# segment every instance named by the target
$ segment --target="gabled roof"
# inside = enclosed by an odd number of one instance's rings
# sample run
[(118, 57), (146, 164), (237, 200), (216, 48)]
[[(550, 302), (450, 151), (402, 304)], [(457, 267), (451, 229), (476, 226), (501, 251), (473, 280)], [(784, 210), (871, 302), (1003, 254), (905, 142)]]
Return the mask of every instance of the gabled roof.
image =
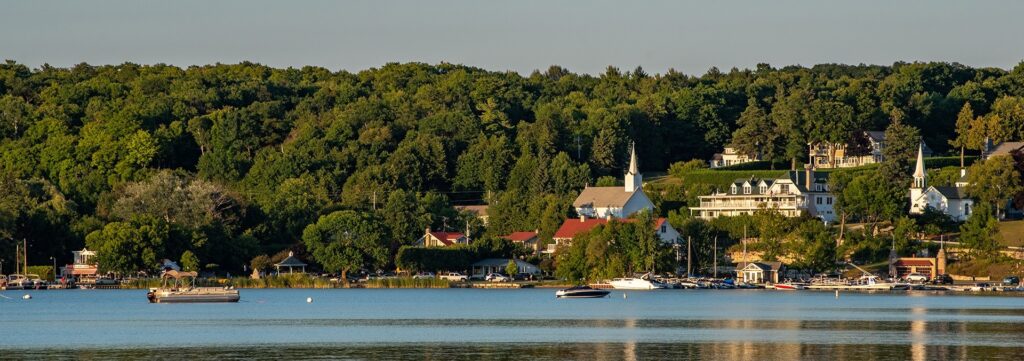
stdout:
[(461, 211), (465, 211), (476, 214), (478, 216), (488, 216), (488, 211), (489, 205), (465, 205), (463, 206), (454, 206), (454, 208)]
[(885, 132), (883, 131), (867, 131), (863, 132), (873, 141), (878, 142), (884, 142), (886, 138), (885, 137)]
[(298, 259), (292, 252), (289, 252), (289, 256), (276, 265), (280, 267), (302, 267), (307, 265), (307, 264)]
[(999, 144), (993, 149), (988, 153), (988, 157), (994, 156), (1005, 155), (1009, 155), (1016, 152), (1021, 150), (1024, 146), (1024, 142), (1004, 142)]
[(739, 269), (745, 269), (748, 265), (756, 267), (764, 271), (779, 271), (782, 267), (782, 263), (775, 261), (773, 262), (741, 262), (737, 263), (736, 268)]
[(537, 238), (537, 232), (523, 231), (518, 232), (514, 232), (507, 235), (501, 236), (501, 238), (509, 240), (515, 242), (525, 242), (535, 238)]
[(586, 187), (580, 194), (573, 203), (573, 206), (577, 208), (586, 207), (591, 207), (595, 208), (602, 207), (623, 207), (636, 192), (633, 191), (627, 192), (624, 187), (616, 186), (614, 187)]
[[(551, 238), (568, 239), (574, 238), (578, 233), (589, 231), (598, 226), (598, 225), (607, 224), (608, 220), (605, 218), (586, 218), (582, 220), (578, 218), (571, 218), (565, 220), (563, 223)], [(662, 224), (667, 222), (667, 218), (661, 217), (654, 220), (654, 226), (657, 230)], [(637, 221), (633, 218), (628, 218), (624, 219), (615, 219), (622, 223), (631, 223)]]
[(934, 189), (944, 197), (948, 199), (966, 199), (970, 198), (966, 193), (964, 188), (960, 187), (940, 186), (933, 186), (929, 188)]
[(437, 239), (442, 243), (446, 245), (451, 245), (459, 239), (464, 237), (464, 234), (457, 232), (440, 232), (434, 231), (429, 233), (433, 238)]

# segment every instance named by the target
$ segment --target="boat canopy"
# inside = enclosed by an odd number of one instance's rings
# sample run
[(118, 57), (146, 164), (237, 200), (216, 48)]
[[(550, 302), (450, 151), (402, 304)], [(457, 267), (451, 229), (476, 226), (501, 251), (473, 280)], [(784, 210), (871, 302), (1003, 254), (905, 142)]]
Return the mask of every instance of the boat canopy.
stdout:
[(162, 277), (167, 278), (171, 278), (178, 279), (188, 277), (194, 278), (198, 276), (198, 272), (187, 272), (181, 271), (169, 270), (163, 273)]

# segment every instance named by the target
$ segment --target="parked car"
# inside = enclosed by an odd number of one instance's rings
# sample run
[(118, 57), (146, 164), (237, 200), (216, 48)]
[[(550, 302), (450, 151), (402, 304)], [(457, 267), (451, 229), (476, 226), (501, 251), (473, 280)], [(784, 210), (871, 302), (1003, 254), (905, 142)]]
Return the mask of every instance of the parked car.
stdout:
[(435, 278), (435, 274), (431, 272), (422, 272), (418, 273), (411, 278), (415, 279), (428, 279)]
[(1019, 277), (1015, 276), (1008, 276), (1003, 279), (1002, 284), (1005, 286), (1016, 286), (1020, 284), (1020, 280)]
[(533, 274), (529, 273), (517, 273), (513, 277), (512, 276), (513, 280), (532, 281), (535, 280), (535, 276)]
[(937, 276), (931, 281), (931, 283), (936, 285), (949, 284), (953, 284), (953, 280), (952, 277), (946, 274), (941, 274)]
[(512, 280), (509, 277), (499, 273), (490, 273), (485, 277), (485, 281), (492, 282), (508, 282)]
[(439, 275), (442, 280), (443, 279), (454, 282), (465, 282), (469, 279), (467, 276), (457, 272), (450, 272)]
[(925, 275), (917, 273), (909, 273), (905, 278), (908, 282), (912, 282), (921, 283), (927, 282), (929, 279), (929, 277)]

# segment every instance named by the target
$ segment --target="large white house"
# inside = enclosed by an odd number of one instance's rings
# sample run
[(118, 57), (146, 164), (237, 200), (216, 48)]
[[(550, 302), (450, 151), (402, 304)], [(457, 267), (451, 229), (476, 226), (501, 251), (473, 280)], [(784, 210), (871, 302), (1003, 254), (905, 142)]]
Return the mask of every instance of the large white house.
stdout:
[(922, 214), (929, 208), (943, 213), (958, 221), (965, 221), (971, 214), (974, 201), (966, 195), (965, 191), (968, 184), (965, 168), (961, 168), (960, 179), (952, 186), (927, 186), (927, 175), (924, 163), (923, 143), (919, 147), (912, 185), (909, 190), (910, 196), (910, 214)]
[(827, 182), (827, 173), (816, 172), (808, 165), (805, 171), (789, 171), (785, 177), (774, 179), (760, 179), (752, 177), (748, 179), (737, 179), (724, 191), (717, 191), (710, 195), (699, 197), (700, 206), (690, 208), (691, 214), (702, 219), (711, 219), (723, 216), (736, 216), (753, 213), (762, 208), (773, 209), (788, 217), (796, 217), (806, 214), (830, 222), (835, 220), (835, 213), (833, 209), (834, 198), (829, 192)]
[[(809, 149), (811, 161), (815, 168), (847, 168), (883, 162), (883, 152), (886, 143), (884, 131), (865, 131), (859, 134), (858, 144), (822, 142), (811, 144)], [(933, 153), (926, 145), (922, 145), (925, 156), (929, 156)]]
[(737, 152), (735, 148), (731, 147), (725, 147), (723, 152), (714, 154), (710, 162), (710, 168), (718, 168), (758, 161), (762, 160), (759, 154), (746, 154)]
[(654, 210), (654, 203), (644, 194), (642, 186), (642, 175), (638, 172), (637, 158), (634, 146), (631, 150), (631, 158), (629, 168), (625, 175), (624, 187), (593, 187), (587, 186), (574, 201), (573, 205), (578, 215), (593, 218), (605, 218), (610, 216), (616, 218), (626, 218), (639, 211), (645, 209)]

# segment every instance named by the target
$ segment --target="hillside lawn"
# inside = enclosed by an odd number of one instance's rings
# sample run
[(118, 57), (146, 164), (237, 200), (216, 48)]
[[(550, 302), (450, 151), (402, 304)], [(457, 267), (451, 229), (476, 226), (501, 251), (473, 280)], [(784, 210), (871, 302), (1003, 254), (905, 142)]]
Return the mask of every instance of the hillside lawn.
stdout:
[(999, 222), (999, 231), (1003, 245), (1008, 246), (1018, 246), (1016, 247), (1024, 246), (1024, 220), (1016, 220), (1012, 221)]

